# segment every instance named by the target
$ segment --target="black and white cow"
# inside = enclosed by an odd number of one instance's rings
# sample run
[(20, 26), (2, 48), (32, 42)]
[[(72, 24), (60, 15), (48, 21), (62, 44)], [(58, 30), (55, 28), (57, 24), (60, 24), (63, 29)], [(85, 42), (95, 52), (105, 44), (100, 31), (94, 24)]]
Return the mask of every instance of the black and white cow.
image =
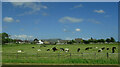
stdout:
[(115, 52), (116, 47), (112, 47), (112, 53), (116, 53)]
[(80, 48), (79, 49), (78, 47), (77, 52), (80, 52)]
[(64, 51), (64, 48), (60, 48), (61, 51)]
[(57, 50), (59, 50), (55, 47), (54, 47), (51, 49), (55, 52)]

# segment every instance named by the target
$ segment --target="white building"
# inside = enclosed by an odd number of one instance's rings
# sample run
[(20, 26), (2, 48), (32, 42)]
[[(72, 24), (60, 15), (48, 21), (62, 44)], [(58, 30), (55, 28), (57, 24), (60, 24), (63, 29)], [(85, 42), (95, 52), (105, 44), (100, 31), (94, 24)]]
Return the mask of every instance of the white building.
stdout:
[(42, 44), (45, 43), (41, 40), (39, 40), (37, 44)]

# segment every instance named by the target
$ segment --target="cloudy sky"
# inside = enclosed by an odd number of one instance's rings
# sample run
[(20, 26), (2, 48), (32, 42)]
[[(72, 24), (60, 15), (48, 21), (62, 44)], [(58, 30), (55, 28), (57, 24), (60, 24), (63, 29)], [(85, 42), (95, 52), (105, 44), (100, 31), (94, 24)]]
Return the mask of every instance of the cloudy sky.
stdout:
[(7, 32), (8, 34), (12, 35), (13, 38), (30, 39), (37, 38), (41, 39), (54, 38), (69, 39), (80, 38), (87, 39), (91, 37), (98, 39), (103, 38), (114, 37), (117, 41), (118, 37), (118, 3), (106, 3), (108, 2), (102, 3), (95, 3), (80, 2), (76, 3), (78, 2), (57, 2), (58, 3), (52, 2), (41, 3), (25, 2), (6, 2), (2, 3), (3, 9), (2, 7), (3, 16), (2, 14), (3, 22), (3, 32)]

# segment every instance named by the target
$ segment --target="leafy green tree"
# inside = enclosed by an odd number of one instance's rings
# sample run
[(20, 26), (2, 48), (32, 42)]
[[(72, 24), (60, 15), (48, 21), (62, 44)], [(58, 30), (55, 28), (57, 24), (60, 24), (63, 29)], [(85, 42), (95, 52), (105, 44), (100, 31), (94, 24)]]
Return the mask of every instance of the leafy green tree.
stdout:
[(115, 42), (115, 40), (112, 36), (111, 38), (111, 41), (109, 42)]
[(83, 40), (85, 44), (89, 44), (90, 42), (91, 41), (85, 40)]
[(112, 40), (108, 38), (107, 37), (106, 42), (110, 43), (111, 41)]

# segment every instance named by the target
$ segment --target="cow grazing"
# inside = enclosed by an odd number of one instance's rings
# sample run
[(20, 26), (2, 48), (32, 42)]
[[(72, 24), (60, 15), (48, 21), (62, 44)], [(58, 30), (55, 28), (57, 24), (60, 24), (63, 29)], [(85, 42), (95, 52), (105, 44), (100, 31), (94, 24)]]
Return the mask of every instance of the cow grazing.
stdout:
[(99, 49), (98, 52), (102, 52), (102, 49)]
[(104, 47), (100, 49), (104, 50), (106, 48)]
[(109, 48), (105, 48), (108, 50), (109, 50)]
[(60, 48), (61, 51), (64, 51), (64, 48)]
[(36, 47), (31, 47), (34, 48)]
[(116, 47), (112, 47), (112, 53), (116, 53), (115, 52)]
[(50, 49), (47, 49), (47, 51), (50, 51)]
[(23, 50), (19, 50), (16, 52), (20, 53), (24, 51)]
[(55, 52), (57, 50), (59, 50), (55, 47), (54, 47), (51, 49)]
[(99, 47), (94, 47), (97, 49)]
[(41, 51), (39, 48), (37, 51)]
[(84, 50), (89, 50), (89, 47), (88, 47)]
[(69, 52), (69, 49), (67, 48), (65, 48), (65, 52)]
[(79, 49), (78, 47), (77, 52), (80, 52), (80, 48)]

